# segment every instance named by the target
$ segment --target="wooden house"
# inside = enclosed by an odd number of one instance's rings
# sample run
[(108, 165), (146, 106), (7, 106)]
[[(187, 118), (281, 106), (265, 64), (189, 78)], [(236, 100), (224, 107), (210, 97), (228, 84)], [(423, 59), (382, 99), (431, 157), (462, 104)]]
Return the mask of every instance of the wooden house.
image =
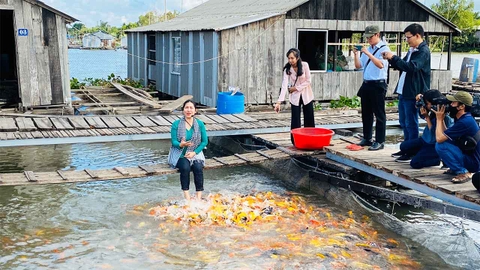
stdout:
[[(338, 56), (348, 54), (348, 46), (355, 42), (355, 36), (360, 37), (367, 25), (376, 24), (400, 55), (404, 28), (412, 23), (419, 23), (425, 28), (427, 38), (433, 35), (445, 35), (452, 41), (452, 36), (461, 33), (459, 29), (444, 18), (416, 0), (211, 0), (188, 11), (169, 21), (128, 30), (128, 77), (150, 83), (155, 83), (159, 91), (175, 96), (191, 94), (197, 102), (215, 107), (217, 92), (227, 90), (229, 86), (238, 86), (244, 94), (246, 104), (268, 104), (277, 100), (282, 79), (282, 69), (287, 60), (285, 54), (289, 48), (296, 47), (300, 49), (303, 60), (308, 62), (312, 70), (312, 84), (316, 100), (336, 100), (340, 95), (351, 97), (355, 95), (362, 82), (362, 71), (337, 69), (343, 64)], [(451, 86), (450, 50), (448, 60), (448, 70), (433, 70), (431, 87), (446, 91)], [(398, 72), (390, 71), (390, 96), (398, 80)]]
[(0, 0), (0, 98), (6, 99), (11, 104), (19, 104), (24, 108), (42, 105), (65, 104), (70, 104), (70, 82), (67, 48), (68, 44), (66, 24), (78, 20), (49, 6), (40, 1), (34, 0)]

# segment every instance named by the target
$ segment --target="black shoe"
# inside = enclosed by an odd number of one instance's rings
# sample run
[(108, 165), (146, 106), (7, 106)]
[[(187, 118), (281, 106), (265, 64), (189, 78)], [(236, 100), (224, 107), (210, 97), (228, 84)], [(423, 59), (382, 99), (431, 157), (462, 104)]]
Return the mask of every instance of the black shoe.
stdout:
[(411, 161), (411, 157), (412, 156), (405, 154), (401, 156), (394, 160), (397, 162), (404, 163), (409, 163)]
[(404, 155), (404, 152), (400, 151), (397, 152), (392, 154), (391, 153), (391, 157), (398, 158)]
[(370, 140), (363, 139), (358, 143), (356, 144), (363, 147), (364, 146), (372, 146), (373, 142)]
[(373, 151), (380, 150), (384, 148), (384, 144), (382, 143), (374, 142), (368, 149), (369, 151)]

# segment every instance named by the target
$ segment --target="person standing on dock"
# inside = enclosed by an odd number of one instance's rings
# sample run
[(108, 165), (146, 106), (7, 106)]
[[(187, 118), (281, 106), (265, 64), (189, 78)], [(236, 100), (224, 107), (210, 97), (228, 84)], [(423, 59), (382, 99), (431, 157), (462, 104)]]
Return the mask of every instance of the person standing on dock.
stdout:
[[(436, 125), (436, 150), (443, 162), (445, 166), (449, 168), (445, 173), (455, 175), (451, 182), (455, 184), (469, 182), (472, 178), (472, 173), (480, 171), (480, 129), (474, 118), (470, 113), (473, 102), (473, 98), (468, 92), (460, 91), (453, 95), (447, 95), (447, 99), (451, 102), (447, 112), (453, 118), (455, 122), (453, 126), (447, 129), (444, 125)], [(445, 117), (445, 113), (446, 107), (442, 105), (436, 112), (437, 123), (442, 123)]]
[[(384, 58), (389, 60), (390, 65), (395, 69), (400, 71), (400, 77), (395, 92), (399, 98), (398, 109), (399, 117), (399, 121), (404, 134), (404, 141), (415, 139), (419, 138), (418, 110), (415, 105), (417, 95), (422, 94), (430, 88), (431, 66), (431, 54), (428, 46), (424, 39), (424, 28), (419, 24), (415, 23), (405, 27), (404, 32), (406, 41), (410, 47), (408, 53), (403, 59), (395, 55), (391, 52), (387, 52), (383, 54)], [(404, 154), (401, 150), (391, 155), (397, 158)]]
[[(285, 100), (287, 89), (289, 93), (289, 100), (291, 104), (291, 129), (300, 128), (301, 126), (301, 110), (303, 105), (304, 123), (304, 127), (315, 127), (313, 101), (313, 91), (311, 85), (311, 78), (310, 69), (308, 63), (302, 61), (299, 50), (295, 48), (291, 48), (286, 54), (288, 61), (284, 68), (282, 86), (280, 95), (274, 109), (278, 113), (281, 107), (281, 103)], [(293, 136), (291, 135), (292, 144), (294, 144)]]
[[(387, 88), (388, 61), (384, 60), (381, 55), (385, 52), (390, 52), (389, 47), (381, 40), (379, 27), (376, 25), (372, 25), (366, 27), (363, 37), (367, 39), (370, 46), (361, 48), (361, 56), (356, 48), (353, 49), (355, 66), (358, 69), (363, 68), (363, 82), (357, 94), (361, 99), (361, 106), (363, 130), (363, 138), (358, 145), (363, 146), (370, 146), (367, 150), (374, 151), (383, 149), (386, 135), (386, 122), (385, 99)], [(372, 141), (372, 134), (374, 115), (376, 119), (375, 142)]]
[(200, 120), (194, 117), (197, 111), (196, 105), (193, 101), (189, 100), (183, 104), (182, 110), (184, 117), (173, 122), (171, 129), (171, 139), (172, 145), (168, 157), (168, 162), (171, 167), (176, 168), (180, 171), (180, 180), (185, 199), (189, 202), (190, 198), (189, 188), (190, 182), (190, 172), (193, 171), (196, 190), (196, 198), (200, 201), (204, 187), (203, 170), (205, 163), (205, 158), (203, 151), (208, 143), (208, 139), (204, 123)]

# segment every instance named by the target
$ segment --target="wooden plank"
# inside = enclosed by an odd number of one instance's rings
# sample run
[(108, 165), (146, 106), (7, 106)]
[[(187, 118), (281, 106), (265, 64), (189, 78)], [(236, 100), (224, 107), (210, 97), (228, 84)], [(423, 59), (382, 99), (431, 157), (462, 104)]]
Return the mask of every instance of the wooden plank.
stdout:
[(74, 129), (70, 124), (66, 118), (56, 117), (50, 117), (50, 119), (53, 124), (57, 130), (72, 130)]
[(18, 129), (18, 127), (17, 127), (15, 122), (13, 118), (0, 118), (0, 131), (10, 132), (19, 130)]
[(90, 129), (90, 125), (88, 124), (87, 123), (83, 117), (78, 116), (76, 117), (68, 117), (68, 120), (74, 128), (75, 129)]
[(130, 91), (126, 89), (121, 85), (117, 83), (112, 83), (113, 86), (120, 91), (126, 95), (132, 98), (137, 101), (142, 103), (152, 108), (156, 109), (160, 109), (161, 107), (162, 106), (154, 101), (149, 100), (134, 94)]
[(245, 122), (241, 119), (237, 117), (234, 116), (236, 115), (228, 114), (223, 114), (220, 116), (228, 120), (229, 122), (234, 123), (242, 123)]
[(24, 171), (24, 174), (28, 181), (29, 182), (36, 182), (38, 181), (34, 173), (32, 172), (34, 171)]
[(137, 121), (141, 126), (146, 127), (151, 127), (158, 126), (146, 116), (134, 116), (133, 119)]
[(19, 131), (33, 131), (37, 130), (37, 129), (31, 118), (17, 117), (19, 118), (15, 118)]
[(127, 116), (120, 116), (116, 118), (126, 127), (129, 128), (139, 127), (141, 126), (138, 122), (133, 119), (133, 117)]
[(209, 118), (205, 115), (196, 115), (195, 117), (200, 120), (206, 124), (215, 124), (216, 122)]
[(192, 95), (184, 95), (176, 100), (164, 106), (160, 109), (159, 110), (160, 113), (164, 113), (169, 114), (172, 112), (176, 109), (183, 105), (183, 103), (194, 98), (193, 97)]
[(271, 156), (259, 150), (255, 151), (260, 155), (267, 158), (268, 159), (273, 159)]
[(143, 165), (139, 165), (138, 167), (145, 171), (147, 174), (148, 175), (152, 175), (156, 174), (156, 170), (153, 169), (149, 166)]
[(96, 172), (89, 169), (85, 169), (84, 171), (93, 179), (98, 179), (99, 177), (97, 173)]
[(246, 122), (257, 122), (258, 120), (251, 117), (245, 114), (234, 114), (234, 116), (239, 118)]
[(234, 154), (234, 156), (238, 157), (238, 158), (243, 160), (249, 163), (253, 162), (248, 158), (239, 154)]
[(171, 123), (166, 120), (161, 116), (150, 116), (149, 119), (155, 123), (160, 126), (171, 126)]
[(106, 124), (104, 123), (100, 117), (85, 117), (84, 119), (91, 128), (100, 129), (107, 128)]
[(107, 126), (112, 129), (113, 128), (121, 128), (126, 127), (115, 117), (104, 117), (102, 119)]
[(57, 173), (62, 179), (63, 180), (65, 181), (69, 179), (68, 178), (63, 171), (59, 170), (56, 171)]
[(165, 115), (167, 116), (163, 116), (167, 121), (171, 123), (170, 125), (174, 122), (178, 120), (178, 117), (170, 115)]
[(207, 117), (211, 118), (211, 119), (220, 124), (229, 123), (230, 123), (230, 121), (224, 118), (219, 115), (207, 115)]
[(33, 121), (38, 128), (38, 129), (43, 130), (51, 130), (55, 129), (54, 125), (52, 123), (49, 118), (33, 118)]
[(127, 170), (121, 167), (114, 167), (114, 170), (118, 172), (124, 176), (129, 176), (130, 174)]

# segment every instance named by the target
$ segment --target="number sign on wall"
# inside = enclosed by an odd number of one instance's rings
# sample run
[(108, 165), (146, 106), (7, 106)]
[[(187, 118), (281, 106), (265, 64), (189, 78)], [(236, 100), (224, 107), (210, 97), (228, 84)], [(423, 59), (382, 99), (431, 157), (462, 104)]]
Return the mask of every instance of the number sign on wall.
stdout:
[(28, 29), (18, 29), (18, 36), (28, 36)]

